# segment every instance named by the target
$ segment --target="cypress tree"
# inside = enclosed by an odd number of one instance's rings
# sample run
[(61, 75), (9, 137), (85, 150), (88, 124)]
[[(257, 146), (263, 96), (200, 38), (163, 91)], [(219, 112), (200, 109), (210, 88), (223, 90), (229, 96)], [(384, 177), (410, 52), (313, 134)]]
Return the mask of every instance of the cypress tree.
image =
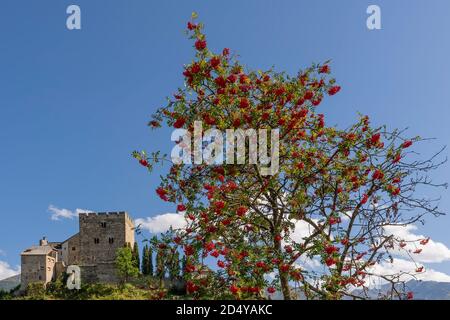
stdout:
[(148, 249), (148, 275), (153, 276), (154, 274), (153, 257), (153, 251), (151, 245)]
[(177, 279), (180, 275), (180, 261), (179, 252), (177, 251), (175, 251), (171, 260), (170, 263), (169, 275), (171, 279)]
[(133, 263), (135, 267), (139, 270), (140, 270), (140, 261), (139, 250), (137, 242), (134, 243), (133, 252)]
[(184, 278), (186, 270), (187, 261), (186, 256), (183, 255), (182, 260), (182, 268), (181, 273), (183, 278)]
[(148, 263), (149, 263), (148, 251), (148, 247), (149, 246), (145, 245), (142, 252), (142, 261), (141, 268), (142, 274), (147, 275), (149, 274), (149, 267)]
[(163, 252), (158, 250), (156, 258), (156, 274), (155, 274), (157, 278), (162, 279), (164, 278), (166, 271), (166, 269)]

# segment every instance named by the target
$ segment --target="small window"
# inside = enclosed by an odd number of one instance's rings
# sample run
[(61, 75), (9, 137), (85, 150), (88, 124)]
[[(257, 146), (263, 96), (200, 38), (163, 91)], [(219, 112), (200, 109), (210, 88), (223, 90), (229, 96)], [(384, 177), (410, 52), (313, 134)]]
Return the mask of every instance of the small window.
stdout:
[(95, 244), (99, 244), (99, 238), (94, 238), (94, 242)]
[(109, 243), (112, 244), (114, 243), (114, 238), (109, 238)]
[(101, 226), (102, 228), (106, 228), (106, 222), (101, 222)]
[(75, 251), (76, 249), (76, 247), (72, 247), (72, 251)]

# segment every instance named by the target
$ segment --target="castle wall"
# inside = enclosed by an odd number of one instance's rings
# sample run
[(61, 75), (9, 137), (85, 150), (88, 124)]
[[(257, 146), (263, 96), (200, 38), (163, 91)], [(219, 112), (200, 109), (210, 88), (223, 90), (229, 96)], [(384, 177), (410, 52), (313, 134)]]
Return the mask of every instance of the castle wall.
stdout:
[(82, 283), (118, 283), (120, 279), (117, 274), (116, 268), (114, 263), (99, 263), (95, 265), (85, 266), (81, 266), (81, 271)]
[(80, 257), (81, 253), (80, 248), (80, 237), (78, 233), (67, 240), (63, 243), (62, 242), (61, 256), (61, 260), (66, 266), (73, 265), (78, 265), (80, 262)]
[(54, 277), (56, 258), (49, 255), (21, 255), (21, 282), (22, 288), (26, 288), (29, 283), (38, 282), (42, 282), (46, 284), (53, 280)]
[(82, 279), (87, 282), (117, 282), (117, 277), (115, 267), (116, 251), (128, 244), (132, 246), (134, 243), (134, 224), (128, 214), (124, 213), (110, 212), (112, 213), (92, 213), (79, 215), (80, 231), (79, 235), (80, 243), (80, 264), (82, 268)]

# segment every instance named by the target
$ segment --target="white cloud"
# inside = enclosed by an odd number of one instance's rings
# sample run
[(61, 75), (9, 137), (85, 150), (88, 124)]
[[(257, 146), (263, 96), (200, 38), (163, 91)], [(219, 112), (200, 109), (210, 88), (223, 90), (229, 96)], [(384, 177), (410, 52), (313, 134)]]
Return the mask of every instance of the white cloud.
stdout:
[[(368, 267), (368, 271), (376, 275), (382, 275), (387, 277), (397, 275), (403, 273), (410, 273), (414, 275), (414, 276), (407, 274), (403, 274), (400, 278), (401, 281), (408, 281), (413, 279), (427, 281), (450, 282), (450, 276), (442, 272), (437, 271), (433, 269), (428, 269), (425, 267), (424, 271), (420, 273), (416, 273), (415, 271), (418, 265), (411, 261), (399, 258), (395, 258), (392, 264), (388, 261), (384, 261), (369, 268)], [(386, 283), (385, 281), (378, 277), (371, 277), (370, 282), (371, 285), (380, 285)]]
[[(314, 229), (310, 224), (302, 220), (295, 222), (295, 228), (293, 232), (291, 233), (290, 238), (291, 239), (297, 243), (302, 243), (305, 241), (302, 239), (308, 237), (313, 233)], [(313, 219), (314, 223), (318, 221)]]
[(73, 211), (66, 209), (62, 209), (58, 208), (53, 205), (48, 206), (48, 211), (52, 213), (51, 218), (51, 220), (57, 221), (63, 219), (72, 219), (76, 217), (81, 213), (90, 213), (93, 211), (80, 209), (75, 209), (75, 211)]
[(299, 268), (304, 269), (316, 271), (320, 268), (322, 267), (322, 265), (318, 257), (316, 257), (310, 258), (302, 255), (299, 258), (296, 262), (296, 266), (301, 267)]
[[(422, 249), (422, 252), (419, 254), (413, 254), (413, 258), (418, 262), (427, 263), (438, 263), (446, 261), (450, 261), (450, 250), (444, 243), (436, 242), (430, 239), (426, 245), (420, 245), (418, 240), (428, 238), (423, 235), (415, 233), (417, 226), (411, 225), (407, 225), (405, 226), (386, 226), (385, 230), (389, 235), (392, 234), (397, 238), (406, 241), (407, 245), (402, 249), (405, 249), (412, 252), (416, 249)], [(400, 250), (400, 248), (397, 248), (395, 253), (401, 256), (407, 256), (407, 252), (404, 250)], [(414, 243), (407, 241), (415, 241)]]
[[(311, 224), (303, 220), (300, 220), (296, 222), (295, 223), (294, 231), (290, 234), (290, 239), (295, 242), (299, 244), (303, 243), (304, 241), (303, 239), (308, 237), (312, 235), (314, 233), (315, 229)], [(311, 219), (316, 225), (319, 224), (319, 219)], [(327, 232), (329, 228), (325, 228), (324, 231)], [(331, 239), (333, 239), (333, 237), (331, 234)]]
[(11, 277), (20, 273), (20, 267), (18, 267), (15, 269), (12, 268), (7, 262), (1, 261), (0, 262), (0, 280), (2, 280)]
[(167, 231), (172, 226), (173, 229), (177, 229), (185, 227), (187, 224), (183, 213), (166, 213), (159, 215), (142, 219), (136, 219), (135, 223), (138, 227), (139, 224), (141, 228), (150, 232), (151, 233), (161, 233)]
[[(450, 275), (429, 268), (423, 264), (430, 263), (438, 263), (446, 261), (450, 261), (450, 249), (444, 244), (430, 239), (426, 245), (420, 245), (418, 241), (428, 238), (416, 232), (418, 228), (412, 224), (405, 226), (389, 226), (384, 228), (387, 234), (393, 234), (396, 238), (408, 241), (416, 241), (415, 243), (411, 242), (407, 242), (406, 248), (408, 252), (397, 247), (394, 253), (396, 257), (393, 264), (385, 260), (369, 269), (375, 274), (387, 276), (402, 273), (410, 273), (414, 274), (415, 278), (406, 274), (402, 276), (402, 280), (410, 280), (414, 279), (428, 281), (450, 282)], [(295, 229), (291, 236), (292, 240), (298, 243), (302, 243), (304, 237), (308, 237), (314, 231), (310, 224), (303, 221), (298, 221), (295, 225)], [(319, 260), (316, 258), (311, 259), (306, 257), (302, 257), (303, 259), (297, 262), (300, 267), (312, 270), (319, 271), (322, 266)], [(378, 277), (371, 277), (372, 285), (386, 283)], [(420, 273), (416, 273), (416, 268), (424, 265), (424, 271)], [(423, 249), (419, 255), (411, 253), (418, 248)], [(416, 262), (404, 258), (410, 259), (409, 254)]]

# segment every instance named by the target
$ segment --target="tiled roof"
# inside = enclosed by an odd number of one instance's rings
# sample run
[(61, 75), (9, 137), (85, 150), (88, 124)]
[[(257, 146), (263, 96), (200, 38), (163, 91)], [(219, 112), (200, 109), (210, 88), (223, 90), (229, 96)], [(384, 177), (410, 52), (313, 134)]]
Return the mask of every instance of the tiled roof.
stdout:
[(27, 249), (22, 252), (21, 255), (47, 255), (53, 251), (55, 250), (49, 245), (45, 245), (47, 246), (34, 246)]

